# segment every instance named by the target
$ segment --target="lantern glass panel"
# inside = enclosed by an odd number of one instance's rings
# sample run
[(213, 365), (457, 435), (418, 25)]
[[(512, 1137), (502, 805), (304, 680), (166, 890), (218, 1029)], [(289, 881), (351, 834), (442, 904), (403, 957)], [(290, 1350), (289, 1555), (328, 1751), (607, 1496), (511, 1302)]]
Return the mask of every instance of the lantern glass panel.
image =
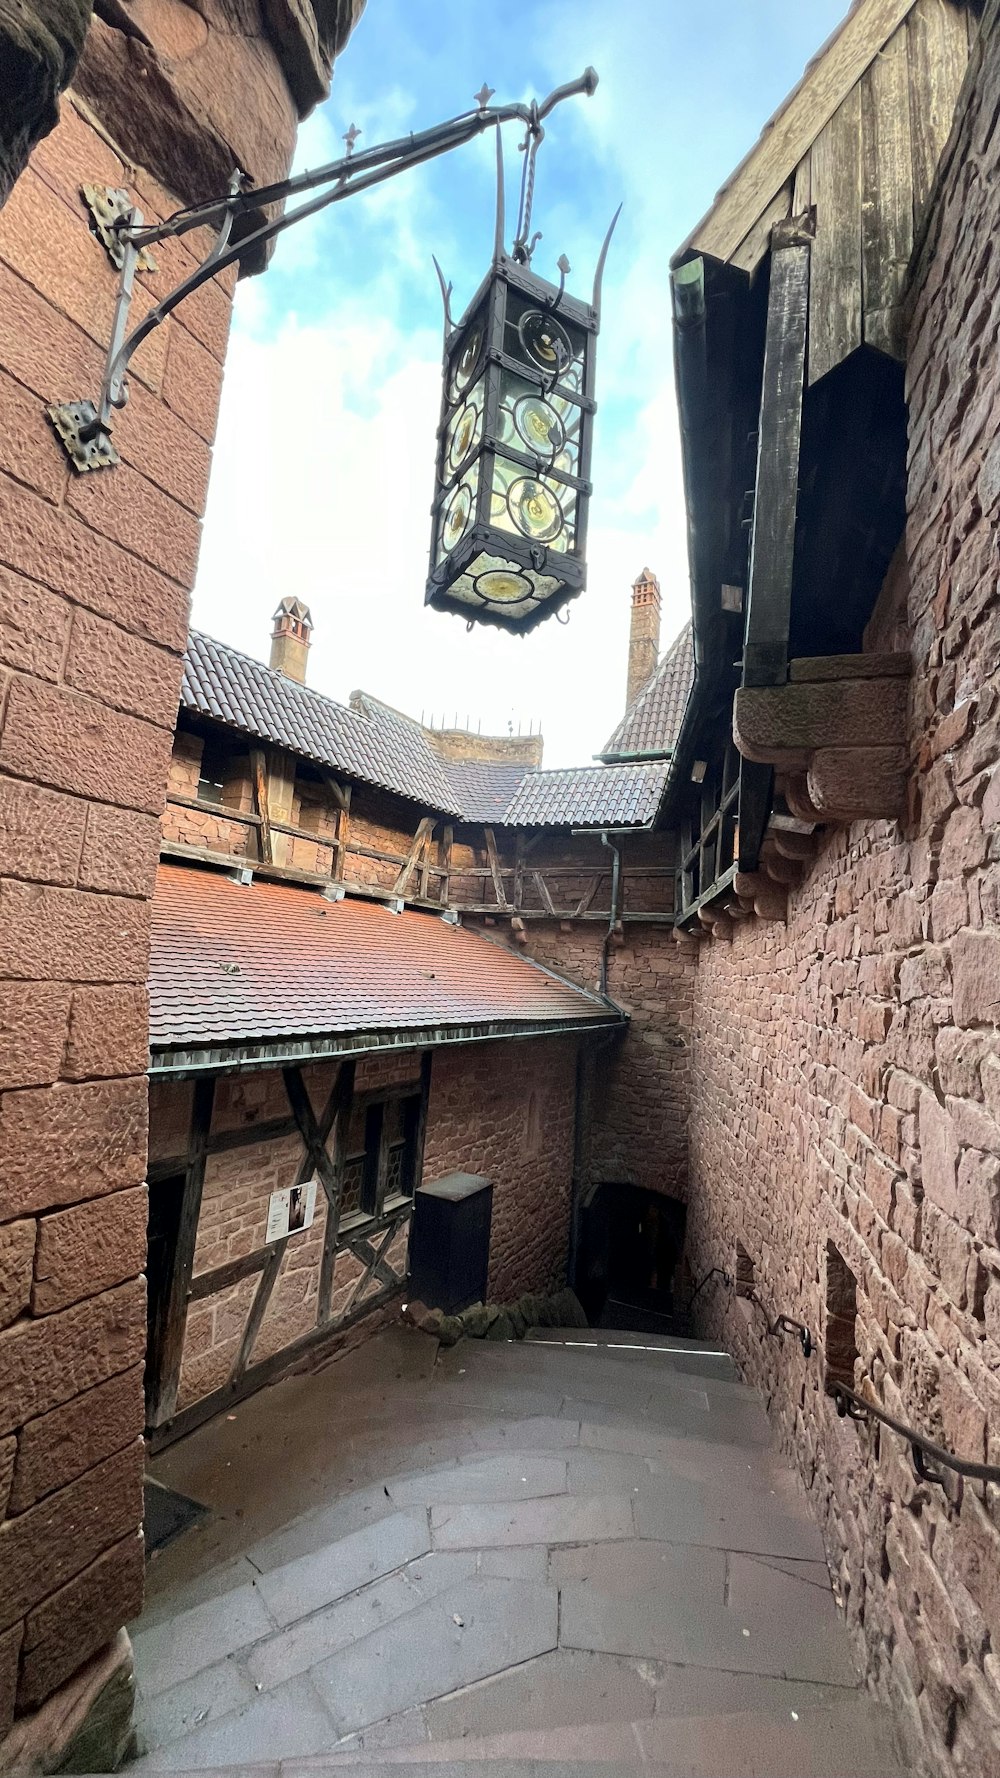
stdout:
[(535, 378), (541, 377), (579, 394), (582, 389), (586, 337), (582, 329), (519, 292), (512, 290), (508, 293), (504, 330), (504, 351), (511, 358), (526, 366)]
[(550, 476), (526, 472), (523, 466), (498, 456), (494, 464), (491, 492), (490, 522), (493, 527), (525, 538), (530, 542), (543, 545), (569, 554), (575, 547), (576, 508), (577, 497), (574, 489)]
[(474, 521), (480, 477), (480, 462), (478, 458), (450, 493), (442, 497), (440, 510), (436, 557), (438, 563), (457, 546)]
[(447, 380), (447, 398), (450, 403), (460, 401), (476, 379), (480, 372), (485, 353), (487, 330), (487, 319), (485, 310), (481, 308), (467, 323), (450, 357)]
[(469, 390), (465, 399), (452, 415), (448, 423), (440, 459), (440, 479), (445, 484), (461, 470), (462, 466), (479, 445), (483, 436), (485, 395), (485, 378)]
[(531, 456), (565, 474), (579, 475), (581, 411), (573, 403), (554, 391), (547, 391), (506, 369), (502, 372), (500, 386), (499, 443)]
[(476, 557), (465, 572), (449, 587), (449, 595), (462, 603), (481, 610), (491, 610), (502, 614), (507, 620), (527, 617), (561, 588), (562, 582), (558, 577), (542, 574), (496, 554), (484, 552)]

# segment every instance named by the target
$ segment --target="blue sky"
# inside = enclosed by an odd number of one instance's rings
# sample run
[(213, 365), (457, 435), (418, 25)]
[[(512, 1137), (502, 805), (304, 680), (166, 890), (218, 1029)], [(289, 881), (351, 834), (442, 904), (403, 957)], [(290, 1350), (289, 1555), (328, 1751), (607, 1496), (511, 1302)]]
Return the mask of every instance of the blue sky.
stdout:
[[(366, 147), (464, 111), (485, 78), (500, 100), (541, 96), (593, 63), (601, 79), (596, 96), (572, 100), (553, 113), (539, 154), (534, 223), (543, 233), (534, 266), (548, 276), (563, 251), (573, 264), (568, 287), (586, 296), (607, 223), (620, 200), (625, 205), (608, 264), (599, 360), (588, 585), (565, 628), (552, 619), (524, 639), (482, 629), (423, 608), (440, 379), (441, 307), (432, 252), (454, 284), (457, 315), (488, 267), (493, 228), (494, 145), (483, 138), (283, 235), (268, 272), (239, 286), (193, 617), (194, 624), (253, 654), (266, 654), (270, 613), (285, 592), (307, 599), (316, 622), (309, 681), (341, 700), (359, 686), (414, 714), (478, 723), (495, 733), (541, 721), (549, 766), (588, 761), (618, 719), (623, 704), (630, 584), (647, 562), (662, 580), (665, 646), (687, 616), (687, 571), (670, 350), (668, 260), (846, 8), (846, 0), (716, 0), (710, 11), (679, 0), (370, 0), (336, 71), (332, 96), (302, 127), (296, 165), (313, 167), (342, 153), (342, 134), (354, 121)], [(509, 218), (516, 206), (518, 126), (505, 131)]]

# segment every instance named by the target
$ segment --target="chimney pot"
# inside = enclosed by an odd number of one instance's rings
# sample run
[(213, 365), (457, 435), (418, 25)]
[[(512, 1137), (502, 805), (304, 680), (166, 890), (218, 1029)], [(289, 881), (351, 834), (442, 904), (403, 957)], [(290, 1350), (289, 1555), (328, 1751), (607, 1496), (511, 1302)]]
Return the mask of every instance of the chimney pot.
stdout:
[(272, 669), (299, 683), (305, 683), (308, 655), (313, 625), (309, 608), (302, 601), (287, 595), (280, 602), (274, 614), (269, 664)]
[(659, 654), (661, 599), (659, 581), (648, 567), (643, 569), (633, 584), (628, 664), (626, 709), (630, 708), (636, 698), (649, 682), (656, 670)]

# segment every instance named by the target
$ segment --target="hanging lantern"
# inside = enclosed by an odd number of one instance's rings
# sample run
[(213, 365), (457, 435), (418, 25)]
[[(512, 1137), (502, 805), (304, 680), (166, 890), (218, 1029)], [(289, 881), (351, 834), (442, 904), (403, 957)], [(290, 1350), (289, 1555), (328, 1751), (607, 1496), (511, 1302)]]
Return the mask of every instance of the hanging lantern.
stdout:
[(445, 305), (444, 386), (438, 444), (430, 571), (425, 603), (477, 622), (525, 633), (583, 591), (593, 421), (595, 358), (603, 270), (616, 214), (600, 255), (592, 301), (588, 304), (566, 294), (567, 260), (560, 258), (558, 287), (534, 273), (530, 263), (537, 234), (529, 246), (530, 201), (540, 129), (525, 145), (526, 161), (518, 235), (511, 255), (503, 247), (503, 171), (498, 132), (498, 195), (496, 243), (492, 268), (461, 321), (452, 323), (448, 288), (438, 268)]

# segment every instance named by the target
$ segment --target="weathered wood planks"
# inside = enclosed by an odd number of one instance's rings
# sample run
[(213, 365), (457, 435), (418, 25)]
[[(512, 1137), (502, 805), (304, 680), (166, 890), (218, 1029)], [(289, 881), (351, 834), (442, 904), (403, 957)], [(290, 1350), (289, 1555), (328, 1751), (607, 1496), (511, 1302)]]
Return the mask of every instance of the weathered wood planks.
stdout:
[(969, 47), (966, 11), (958, 9), (952, 0), (917, 0), (907, 22), (911, 99), (911, 130), (914, 207), (918, 232), (935, 176), (937, 166), (951, 129), (956, 103), (968, 63)]
[(862, 343), (861, 264), (861, 90), (855, 86), (817, 138), (812, 149), (812, 188), (817, 232), (813, 249), (810, 305), (809, 384), (816, 382)]
[(905, 26), (895, 33), (866, 74), (861, 90), (863, 179), (861, 225), (863, 334), (866, 342), (890, 355), (904, 357), (898, 304), (914, 240), (913, 191), (908, 40)]
[(766, 206), (794, 172), (816, 138), (860, 80), (870, 62), (906, 18), (914, 0), (871, 0), (851, 13), (784, 104), (676, 258), (693, 250), (727, 261), (743, 241)]

